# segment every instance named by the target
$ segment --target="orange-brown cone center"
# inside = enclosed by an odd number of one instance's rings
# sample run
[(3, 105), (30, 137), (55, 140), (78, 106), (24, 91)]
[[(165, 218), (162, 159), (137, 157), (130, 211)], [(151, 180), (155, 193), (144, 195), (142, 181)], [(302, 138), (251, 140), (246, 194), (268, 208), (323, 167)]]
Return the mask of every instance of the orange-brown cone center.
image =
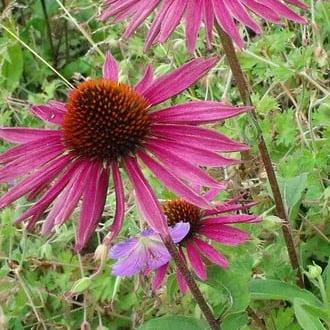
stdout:
[(197, 232), (200, 225), (201, 217), (202, 217), (202, 213), (201, 209), (180, 199), (172, 200), (163, 204), (162, 207), (165, 214), (167, 218), (167, 222), (169, 226), (173, 226), (180, 222), (190, 223), (190, 230), (187, 236), (187, 238), (191, 236), (194, 232)]
[(144, 139), (148, 133), (150, 125), (150, 119), (147, 113), (147, 104), (143, 97), (126, 85), (109, 80), (100, 79), (98, 80), (88, 80), (78, 85), (75, 89), (70, 92), (66, 106), (67, 111), (64, 117), (63, 128), (64, 142), (67, 148), (77, 156), (104, 161), (111, 161), (135, 152), (138, 147), (142, 144)]

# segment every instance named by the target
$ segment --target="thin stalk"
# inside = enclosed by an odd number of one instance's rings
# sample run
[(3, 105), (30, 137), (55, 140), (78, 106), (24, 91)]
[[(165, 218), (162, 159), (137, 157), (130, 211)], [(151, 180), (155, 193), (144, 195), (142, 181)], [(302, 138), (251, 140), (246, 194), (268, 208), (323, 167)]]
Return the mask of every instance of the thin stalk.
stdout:
[(207, 304), (192, 275), (187, 266), (186, 263), (179, 254), (179, 253), (170, 236), (161, 236), (163, 242), (168, 250), (174, 261), (177, 267), (182, 274), (185, 279), (188, 286), (190, 290), (201, 310), (211, 329), (214, 330), (220, 330), (220, 326), (218, 322), (213, 315), (212, 311)]
[(41, 0), (41, 3), (44, 16), (45, 17), (46, 27), (49, 43), (52, 55), (53, 61), (55, 61), (55, 50), (53, 41), (51, 28), (48, 14), (46, 5), (45, 0)]
[(15, 39), (20, 43), (42, 62), (63, 80), (63, 81), (68, 87), (73, 89), (75, 87), (63, 76), (51, 65), (45, 60), (35, 51), (28, 45), (17, 35), (12, 31), (2, 24), (0, 22), (0, 28), (2, 28), (7, 32)]
[[(282, 230), (292, 268), (296, 271), (296, 281), (298, 286), (302, 288), (305, 286), (299, 264), (298, 257), (293, 239), (292, 231), (284, 204), (282, 198), (276, 176), (272, 163), (263, 135), (262, 131), (259, 125), (256, 113), (254, 109), (251, 113), (252, 118), (258, 131), (259, 140), (258, 143), (258, 147), (267, 175), (271, 187), (278, 216), (282, 219)], [(245, 105), (252, 105), (251, 97), (246, 79), (241, 67), (231, 38), (222, 30), (220, 26), (217, 27), (223, 47), (225, 53), (242, 99)]]

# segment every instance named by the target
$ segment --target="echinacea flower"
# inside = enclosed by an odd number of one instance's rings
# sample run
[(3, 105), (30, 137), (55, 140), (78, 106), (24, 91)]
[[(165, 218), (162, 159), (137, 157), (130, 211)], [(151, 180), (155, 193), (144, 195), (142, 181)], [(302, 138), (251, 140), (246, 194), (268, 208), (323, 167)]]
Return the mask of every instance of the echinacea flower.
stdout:
[(31, 112), (44, 121), (59, 126), (53, 129), (17, 128), (0, 128), (0, 138), (19, 145), (0, 155), (0, 182), (10, 182), (22, 178), (15, 186), (0, 198), (1, 209), (23, 196), (30, 200), (41, 195), (38, 201), (17, 219), (17, 223), (28, 220), (28, 229), (32, 229), (39, 219), (48, 212), (42, 227), (43, 234), (51, 232), (55, 226), (64, 224), (81, 200), (81, 210), (76, 236), (76, 250), (80, 250), (86, 243), (96, 228), (104, 208), (111, 173), (116, 199), (116, 209), (111, 229), (111, 239), (118, 234), (123, 221), (125, 208), (123, 183), (121, 177), (120, 166), (125, 170), (135, 192), (137, 204), (144, 218), (155, 232), (167, 234), (167, 224), (157, 199), (141, 170), (138, 159), (142, 160), (156, 178), (172, 191), (188, 201), (201, 207), (208, 207), (208, 201), (191, 188), (190, 184), (198, 184), (211, 187), (224, 187), (210, 176), (199, 166), (225, 166), (236, 162), (235, 160), (223, 157), (217, 152), (229, 152), (247, 150), (247, 146), (234, 141), (219, 133), (209, 129), (198, 127), (200, 124), (209, 123), (235, 116), (252, 108), (246, 107), (233, 107), (220, 102), (202, 101), (189, 102), (157, 110), (153, 107), (178, 94), (193, 84), (215, 65), (217, 58), (192, 60), (179, 68), (158, 78), (154, 78), (151, 66), (147, 68), (142, 78), (134, 87), (118, 82), (118, 65), (112, 56), (108, 53), (103, 69), (103, 78), (84, 81), (69, 92), (66, 103), (55, 101), (31, 108)]
[(104, 8), (100, 18), (102, 20), (106, 20), (111, 17), (115, 23), (126, 19), (131, 20), (123, 35), (126, 38), (130, 37), (134, 32), (152, 12), (156, 11), (155, 17), (150, 27), (145, 44), (147, 50), (152, 44), (165, 42), (182, 20), (185, 22), (185, 27), (187, 47), (190, 52), (194, 50), (198, 33), (201, 25), (204, 23), (208, 46), (212, 41), (212, 32), (215, 22), (225, 31), (241, 49), (244, 44), (241, 36), (239, 33), (235, 20), (248, 27), (257, 33), (261, 33), (261, 28), (252, 17), (253, 15), (258, 16), (267, 21), (277, 23), (281, 23), (281, 18), (285, 18), (300, 23), (306, 23), (306, 20), (297, 14), (286, 5), (289, 4), (304, 9), (308, 8), (302, 1), (296, 0), (197, 0), (104, 0)]
[[(146, 269), (150, 270), (154, 270), (159, 268), (170, 261), (171, 257), (168, 251), (164, 245), (159, 235), (150, 229), (141, 232), (138, 236), (132, 237), (113, 246), (110, 250), (109, 254), (110, 258), (118, 260), (112, 267), (112, 274), (116, 276), (132, 276)], [(178, 222), (173, 228), (169, 226), (169, 233), (174, 243), (178, 243), (186, 236), (189, 231), (189, 223)]]
[[(235, 246), (246, 242), (249, 238), (249, 234), (242, 230), (231, 226), (232, 224), (247, 223), (254, 223), (260, 221), (260, 218), (254, 215), (244, 214), (237, 214), (237, 212), (249, 208), (256, 203), (248, 203), (244, 204), (240, 203), (239, 197), (225, 202), (219, 202), (215, 204), (213, 209), (209, 210), (202, 209), (179, 199), (170, 201), (163, 204), (163, 208), (169, 227), (181, 222), (189, 223), (190, 229), (188, 233), (182, 241), (178, 244), (181, 257), (190, 265), (193, 271), (204, 282), (207, 278), (206, 266), (204, 260), (207, 259), (212, 263), (220, 267), (224, 268), (228, 267), (228, 261), (221, 253), (210, 244), (210, 240), (224, 245)], [(152, 285), (153, 289), (157, 289), (162, 283), (165, 277), (167, 270), (169, 264), (165, 264), (156, 270)], [(187, 292), (187, 285), (181, 273), (176, 270), (177, 279), (181, 292)]]

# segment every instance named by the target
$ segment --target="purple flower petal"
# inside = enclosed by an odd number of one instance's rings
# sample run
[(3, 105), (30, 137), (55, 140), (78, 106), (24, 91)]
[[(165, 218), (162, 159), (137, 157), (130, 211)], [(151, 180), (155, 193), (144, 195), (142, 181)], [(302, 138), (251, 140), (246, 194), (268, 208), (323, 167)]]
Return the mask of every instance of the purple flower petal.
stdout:
[(168, 263), (155, 270), (155, 275), (152, 281), (152, 286), (151, 284), (152, 290), (156, 290), (161, 286), (164, 281), (165, 277), (168, 267)]
[(206, 268), (198, 252), (193, 244), (189, 239), (186, 243), (186, 247), (188, 258), (192, 267), (192, 268), (197, 276), (203, 281), (207, 279), (207, 277)]
[(9, 128), (5, 127), (7, 128), (0, 128), (0, 138), (1, 138), (9, 142), (14, 143), (21, 144), (43, 139), (46, 138), (54, 136), (59, 137), (62, 135), (59, 131), (55, 130), (28, 128)]

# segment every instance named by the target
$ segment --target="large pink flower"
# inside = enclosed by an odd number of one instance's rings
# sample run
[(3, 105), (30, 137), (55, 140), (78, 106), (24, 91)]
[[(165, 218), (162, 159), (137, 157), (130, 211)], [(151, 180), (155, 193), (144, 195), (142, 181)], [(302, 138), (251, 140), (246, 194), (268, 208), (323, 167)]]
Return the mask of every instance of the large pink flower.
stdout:
[(250, 28), (257, 33), (261, 33), (261, 29), (251, 16), (254, 14), (270, 22), (280, 23), (282, 17), (286, 18), (299, 23), (304, 23), (307, 21), (298, 15), (284, 3), (288, 3), (303, 9), (307, 7), (302, 1), (296, 0), (188, 0), (104, 0), (105, 5), (101, 17), (102, 21), (112, 17), (114, 22), (130, 18), (131, 20), (124, 33), (124, 37), (129, 37), (153, 11), (158, 11), (149, 30), (146, 41), (146, 48), (149, 48), (152, 44), (161, 43), (167, 40), (176, 27), (180, 24), (181, 20), (185, 21), (187, 47), (190, 52), (194, 50), (199, 29), (202, 23), (204, 23), (207, 41), (210, 46), (212, 39), (212, 32), (215, 20), (222, 28), (234, 41), (239, 47), (243, 47), (243, 42), (238, 30), (235, 20)]
[(133, 87), (118, 82), (118, 65), (109, 53), (103, 68), (103, 78), (83, 82), (69, 92), (66, 103), (54, 101), (44, 105), (31, 107), (31, 112), (46, 122), (57, 125), (58, 129), (0, 128), (0, 138), (19, 145), (0, 155), (0, 182), (11, 182), (19, 177), (23, 179), (0, 199), (0, 209), (25, 195), (30, 200), (40, 195), (39, 200), (15, 221), (18, 223), (29, 219), (28, 229), (32, 229), (38, 220), (49, 210), (42, 228), (42, 233), (48, 233), (57, 225), (61, 225), (68, 219), (80, 200), (82, 201), (79, 223), (76, 238), (76, 249), (81, 250), (95, 229), (104, 209), (109, 179), (111, 173), (116, 199), (116, 210), (111, 228), (111, 239), (119, 233), (124, 216), (124, 190), (121, 176), (120, 165), (125, 171), (135, 191), (137, 204), (143, 216), (155, 232), (167, 234), (167, 225), (158, 202), (138, 163), (139, 158), (163, 184), (175, 193), (190, 202), (201, 207), (208, 207), (208, 201), (192, 188), (191, 184), (213, 187), (223, 186), (208, 175), (200, 166), (225, 166), (236, 162), (217, 153), (247, 150), (245, 145), (236, 142), (217, 132), (198, 126), (238, 115), (250, 109), (249, 107), (232, 107), (219, 102), (203, 101), (190, 102), (156, 110), (155, 106), (185, 90), (205, 74), (217, 62), (216, 58), (192, 60), (174, 71), (155, 79), (150, 65), (146, 70), (141, 80)]

